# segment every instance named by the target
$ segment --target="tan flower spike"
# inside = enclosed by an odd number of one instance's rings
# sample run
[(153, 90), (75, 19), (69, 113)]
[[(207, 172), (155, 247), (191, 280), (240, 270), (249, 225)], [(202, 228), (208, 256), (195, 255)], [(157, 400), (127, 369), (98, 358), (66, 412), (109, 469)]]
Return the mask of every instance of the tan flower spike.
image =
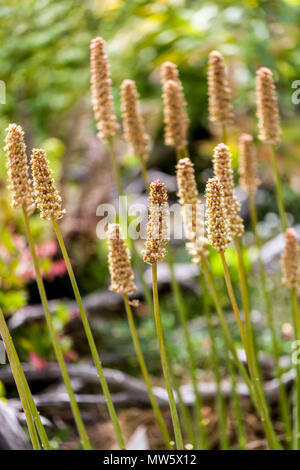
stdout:
[(161, 81), (163, 85), (167, 83), (167, 82), (171, 80), (179, 83), (182, 89), (182, 86), (179, 77), (179, 73), (177, 67), (174, 63), (167, 61), (169, 62), (164, 62), (161, 67)]
[(202, 206), (196, 184), (193, 164), (189, 158), (182, 158), (177, 165), (177, 180), (179, 201), (182, 206), (181, 211), (186, 235), (189, 241), (186, 245), (187, 249), (192, 257), (192, 261), (195, 263), (199, 263), (203, 257), (207, 255), (207, 241), (204, 236), (204, 216), (202, 213)]
[(122, 82), (121, 89), (122, 113), (125, 139), (131, 144), (134, 154), (140, 158), (145, 162), (149, 157), (149, 137), (145, 130), (143, 120), (138, 108), (138, 94), (136, 88), (135, 81), (126, 79)]
[(209, 117), (211, 121), (224, 125), (230, 124), (233, 116), (232, 110), (231, 93), (226, 72), (223, 58), (220, 52), (214, 50), (209, 54), (208, 75), (208, 86), (209, 108)]
[(206, 187), (206, 224), (209, 244), (219, 253), (224, 252), (230, 243), (231, 238), (230, 233), (230, 225), (225, 208), (224, 195), (222, 187), (217, 177), (208, 180)]
[(280, 135), (281, 133), (279, 113), (275, 88), (272, 72), (267, 67), (262, 67), (257, 72), (257, 86), (256, 90), (257, 96), (257, 112), (259, 131), (259, 139), (265, 143), (276, 144), (280, 142)]
[(163, 261), (165, 254), (165, 250), (164, 246), (167, 244), (169, 237), (169, 212), (167, 191), (165, 185), (158, 180), (156, 180), (150, 184), (148, 225), (147, 230), (148, 235), (143, 253), (144, 261), (149, 264), (153, 264), (157, 262)]
[(24, 141), (24, 134), (21, 126), (14, 124), (10, 124), (6, 130), (7, 134), (5, 139), (6, 145), (4, 149), (7, 155), (7, 162), (8, 174), (10, 182), (9, 188), (12, 192), (12, 206), (18, 208), (24, 207), (29, 215), (33, 212), (35, 208), (29, 176), (29, 172), (26, 151), (26, 147)]
[(257, 161), (256, 156), (254, 150), (253, 141), (253, 137), (250, 135), (245, 133), (240, 136), (239, 141), (239, 166), (240, 184), (243, 189), (249, 194), (254, 195), (260, 182), (257, 176)]
[(179, 77), (179, 73), (176, 65), (171, 62), (166, 62), (162, 65), (161, 72), (161, 78), (163, 89), (164, 116), (165, 130), (165, 141), (166, 145), (173, 146), (178, 150), (181, 150), (187, 147), (187, 133), (189, 124), (189, 120), (186, 111), (186, 104), (183, 92), (183, 88)]
[(31, 161), (33, 178), (33, 183), (37, 206), (41, 212), (41, 218), (48, 220), (57, 220), (63, 217), (66, 212), (61, 205), (62, 200), (55, 186), (54, 180), (51, 176), (52, 172), (49, 168), (49, 163), (47, 159), (45, 150), (41, 149), (33, 149), (31, 157)]
[(165, 136), (165, 141), (166, 145), (173, 146), (178, 150), (181, 150), (187, 147), (187, 133), (189, 121), (186, 112), (186, 103), (179, 83), (171, 80), (164, 84), (163, 92), (164, 110)]
[(119, 126), (114, 111), (111, 87), (111, 82), (108, 58), (104, 51), (105, 41), (100, 37), (92, 39), (90, 46), (91, 83), (92, 103), (100, 139), (108, 140), (114, 136), (119, 130)]
[(134, 281), (134, 275), (131, 267), (129, 250), (125, 243), (119, 224), (109, 224), (107, 233), (109, 253), (108, 256), (109, 270), (111, 279), (111, 283), (109, 289), (122, 295), (131, 295), (137, 290)]
[(213, 163), (214, 167), (214, 172), (219, 181), (222, 186), (224, 197), (225, 208), (230, 226), (231, 237), (236, 237), (241, 236), (244, 230), (243, 222), (239, 214), (240, 210), (240, 206), (234, 194), (233, 172), (231, 164), (231, 155), (228, 148), (229, 147), (222, 143), (217, 145), (214, 151)]
[(287, 287), (292, 288), (297, 288), (299, 285), (300, 264), (299, 263), (299, 250), (296, 233), (294, 229), (288, 228), (285, 233), (285, 244), (284, 249), (281, 256), (281, 263), (283, 275), (282, 281)]

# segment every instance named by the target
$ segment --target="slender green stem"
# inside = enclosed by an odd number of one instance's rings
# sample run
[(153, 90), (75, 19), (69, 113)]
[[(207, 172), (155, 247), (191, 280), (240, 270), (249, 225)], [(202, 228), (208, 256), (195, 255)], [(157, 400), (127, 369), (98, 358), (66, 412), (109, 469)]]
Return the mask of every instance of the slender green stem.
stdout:
[(107, 143), (109, 150), (112, 164), (115, 180), (118, 192), (120, 196), (123, 195), (123, 191), (121, 173), (117, 160), (113, 142), (113, 138), (110, 138)]
[(221, 385), (221, 376), (218, 362), (217, 353), (217, 349), (215, 333), (214, 328), (212, 323), (211, 314), (207, 300), (207, 293), (204, 276), (202, 272), (200, 274), (200, 280), (202, 291), (204, 310), (208, 328), (209, 336), (211, 340), (211, 353), (210, 357), (211, 361), (212, 369), (215, 377), (217, 389), (216, 403), (218, 412), (219, 424), (220, 435), (221, 441), (221, 446), (222, 450), (229, 450), (229, 443), (227, 433), (227, 425), (226, 406), (225, 401), (222, 394)]
[(198, 388), (195, 353), (190, 334), (187, 322), (187, 314), (181, 290), (175, 274), (174, 266), (171, 253), (169, 248), (167, 255), (167, 260), (170, 269), (172, 290), (174, 294), (180, 321), (182, 327), (189, 359), (190, 371), (193, 389), (195, 397), (195, 406), (197, 430), (197, 434), (199, 437), (196, 443), (197, 447), (203, 450), (207, 449), (207, 439), (202, 411), (202, 400)]
[(192, 419), (190, 411), (184, 401), (181, 390), (179, 380), (175, 372), (174, 363), (168, 342), (165, 341), (165, 346), (167, 361), (169, 367), (169, 371), (171, 380), (175, 394), (177, 398), (178, 402), (179, 415), (182, 423), (182, 427), (186, 433), (187, 439), (188, 439), (188, 443), (192, 444), (194, 450), (197, 446), (196, 443), (195, 436)]
[(249, 343), (251, 347), (251, 351), (254, 355), (257, 369), (261, 376), (259, 360), (258, 355), (258, 348), (256, 347), (256, 343), (254, 334), (251, 322), (251, 318), (249, 298), (244, 264), (241, 247), (242, 243), (241, 238), (237, 237), (233, 238), (235, 248), (237, 253), (238, 261), (238, 266), (239, 276), (242, 298), (242, 303), (244, 312), (245, 322), (245, 330)]
[(49, 332), (56, 356), (67, 391), (70, 401), (71, 408), (84, 449), (88, 450), (92, 449), (79, 409), (74, 392), (73, 391), (70, 378), (67, 369), (63, 355), (53, 324), (49, 307), (47, 296), (41, 274), (38, 260), (30, 226), (29, 218), (26, 209), (23, 207), (23, 212), (27, 237), (33, 261), (38, 288), (44, 311)]
[(25, 391), (30, 408), (32, 416), (34, 420), (36, 428), (40, 438), (42, 445), (45, 450), (49, 450), (51, 449), (48, 438), (40, 417), (39, 413), (37, 409), (33, 398), (27, 381), (20, 362), (16, 350), (12, 341), (11, 346), (16, 362), (17, 369), (18, 369), (22, 384)]
[(36, 431), (29, 403), (28, 397), (28, 393), (24, 387), (20, 372), (19, 370), (21, 366), (8, 329), (5, 320), (2, 310), (0, 308), (0, 332), (6, 351), (7, 355), (18, 392), (24, 411), (28, 428), (29, 434), (32, 444), (34, 450), (40, 450), (40, 445), (38, 437)]
[(222, 125), (222, 141), (225, 145), (227, 142), (227, 130), (225, 125)]
[[(295, 430), (295, 444), (296, 450), (300, 450), (300, 366), (299, 359), (295, 365), (296, 373), (296, 385), (295, 416), (294, 428)], [(295, 337), (296, 341), (300, 341), (300, 319), (298, 303), (297, 293), (295, 288), (291, 289), (292, 305), (293, 320), (295, 333)]]
[(109, 413), (117, 438), (120, 448), (124, 451), (125, 446), (117, 416), (104, 374), (103, 369), (98, 353), (97, 349), (83, 304), (74, 273), (66, 248), (63, 238), (56, 220), (52, 219), (53, 226), (64, 258), (74, 293), (81, 317), (82, 322), (91, 352), (97, 371), (102, 389), (105, 397)]
[(277, 195), (277, 199), (280, 215), (282, 228), (285, 233), (288, 224), (287, 223), (286, 213), (285, 208), (282, 189), (281, 181), (277, 162), (277, 159), (275, 147), (273, 144), (270, 144), (270, 148), (272, 156), (272, 160), (273, 170), (275, 175), (276, 187)]
[(248, 347), (246, 339), (246, 335), (243, 323), (239, 313), (238, 305), (237, 304), (232, 286), (229, 272), (224, 253), (220, 253), (220, 254), (224, 271), (225, 280), (229, 296), (233, 309), (236, 319), (240, 334), (242, 342), (244, 346), (247, 356), (248, 354)]
[[(193, 431), (193, 427), (190, 414), (185, 404), (181, 393), (179, 384), (176, 376), (173, 372), (172, 359), (166, 344), (166, 350), (169, 367), (171, 378), (178, 400), (178, 406), (183, 423), (184, 428), (191, 443), (193, 444), (194, 448), (199, 447), (199, 443), (195, 442), (195, 437)], [(178, 302), (178, 292), (180, 289), (176, 277), (174, 277), (172, 281), (172, 289), (175, 299), (178, 312), (181, 308)], [(140, 158), (142, 173), (144, 180), (146, 190), (149, 192), (149, 180), (147, 172), (146, 164)], [(154, 302), (150, 303), (149, 298), (149, 291), (148, 287), (145, 282), (145, 287), (143, 286), (145, 295), (146, 301), (150, 309), (153, 311), (153, 303)], [(172, 271), (171, 265), (172, 261), (169, 256), (167, 260), (171, 271)], [(143, 285), (143, 283), (143, 276), (139, 276)], [(200, 415), (196, 410), (197, 416), (197, 421)], [(139, 265), (139, 259), (137, 259), (137, 268)], [(204, 438), (202, 443), (205, 443)], [(203, 434), (199, 434), (199, 436)]]
[(252, 397), (254, 403), (256, 404), (256, 398), (254, 394), (253, 389), (248, 373), (239, 358), (232, 336), (230, 331), (227, 325), (225, 317), (219, 301), (214, 281), (210, 272), (208, 266), (207, 260), (203, 257), (201, 265), (205, 276), (206, 282), (209, 288), (211, 296), (215, 305), (216, 309), (224, 336), (230, 351), (232, 355), (236, 365), (242, 376), (245, 382)]
[(141, 157), (140, 160), (142, 174), (144, 181), (145, 187), (148, 192), (149, 189), (149, 180), (147, 171), (147, 167), (145, 162)]
[(182, 450), (184, 449), (179, 420), (173, 391), (171, 383), (169, 368), (164, 344), (163, 333), (160, 315), (159, 300), (158, 294), (157, 277), (157, 265), (155, 262), (152, 266), (153, 297), (155, 321), (162, 366), (163, 371), (166, 383), (169, 400), (170, 409), (172, 418), (173, 425), (176, 444), (178, 450)]
[(133, 315), (132, 310), (130, 306), (128, 295), (124, 295), (124, 301), (131, 333), (136, 353), (143, 377), (144, 377), (145, 382), (153, 410), (158, 423), (166, 445), (167, 449), (172, 449), (172, 446), (170, 444), (170, 437), (168, 431), (164, 422), (163, 417), (158, 405), (152, 389), (151, 382), (142, 351), (138, 337), (136, 329)]
[(237, 382), (236, 371), (232, 360), (227, 351), (225, 351), (226, 359), (232, 387), (232, 391), (233, 413), (235, 421), (238, 441), (239, 446), (240, 450), (246, 450), (247, 446), (247, 438), (244, 424), (242, 416), (242, 410), (239, 396), (237, 390)]
[(152, 297), (150, 288), (149, 288), (145, 279), (143, 268), (143, 262), (135, 246), (134, 241), (130, 238), (129, 237), (129, 242), (130, 250), (132, 254), (133, 263), (137, 270), (138, 276), (142, 286), (145, 299), (147, 305), (150, 311), (150, 312), (154, 312), (153, 300)]
[(270, 449), (281, 449), (281, 447), (274, 432), (266, 401), (264, 395), (263, 386), (256, 365), (256, 361), (254, 352), (253, 343), (251, 345), (251, 338), (245, 333), (239, 311), (233, 290), (229, 273), (224, 253), (220, 253), (223, 266), (225, 279), (230, 300), (238, 323), (243, 344), (246, 352), (250, 375), (260, 411), (261, 419), (266, 435)]
[(252, 225), (252, 227), (258, 251), (258, 259), (260, 274), (261, 284), (265, 301), (265, 305), (267, 317), (268, 326), (271, 333), (272, 346), (274, 357), (276, 378), (277, 377), (279, 381), (279, 400), (281, 417), (284, 424), (287, 443), (289, 447), (292, 445), (292, 429), (289, 408), (289, 402), (285, 387), (282, 380), (282, 372), (279, 361), (280, 357), (280, 353), (275, 325), (271, 300), (267, 285), (267, 277), (265, 268), (261, 254), (261, 241), (258, 233), (257, 224), (257, 215), (254, 197), (254, 193), (249, 193), (249, 202)]

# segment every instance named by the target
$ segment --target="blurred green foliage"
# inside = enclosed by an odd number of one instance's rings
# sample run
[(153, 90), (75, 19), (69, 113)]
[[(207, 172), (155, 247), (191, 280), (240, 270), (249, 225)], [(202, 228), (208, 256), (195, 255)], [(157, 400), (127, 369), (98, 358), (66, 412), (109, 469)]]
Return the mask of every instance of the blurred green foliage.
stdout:
[(0, 4), (0, 58), (1, 66), (0, 79), (5, 82), (7, 91), (6, 104), (1, 106), (2, 119), (29, 123), (38, 140), (51, 136), (66, 138), (68, 111), (80, 100), (89, 98), (89, 40), (96, 35), (101, 35), (107, 40), (116, 95), (121, 81), (128, 76), (136, 80), (142, 99), (160, 96), (158, 68), (163, 61), (171, 60), (178, 64), (184, 85), (193, 127), (206, 126), (207, 120), (206, 91), (206, 65), (208, 52), (216, 48), (220, 49), (228, 63), (233, 62), (239, 67), (236, 100), (237, 107), (253, 107), (255, 102), (253, 92), (255, 71), (258, 66), (266, 65), (274, 70), (280, 93), (280, 98), (286, 114), (294, 113), (295, 109), (291, 102), (291, 82), (298, 78), (300, 66), (299, 38), (300, 5), (298, 0), (246, 0), (242, 1), (226, 0), (201, 2), (193, 0), (184, 1), (180, 0), (87, 0), (82, 2), (51, 0), (28, 0), (24, 2), (9, 0)]

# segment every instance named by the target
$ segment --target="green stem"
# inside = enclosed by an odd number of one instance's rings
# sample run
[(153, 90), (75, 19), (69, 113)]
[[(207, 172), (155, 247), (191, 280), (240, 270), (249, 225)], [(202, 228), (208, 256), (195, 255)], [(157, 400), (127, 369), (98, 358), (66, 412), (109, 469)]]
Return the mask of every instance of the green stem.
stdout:
[(247, 386), (249, 391), (256, 406), (256, 398), (254, 394), (252, 385), (248, 374), (244, 366), (240, 360), (231, 334), (226, 322), (222, 308), (218, 299), (218, 295), (214, 283), (214, 281), (208, 267), (207, 259), (203, 257), (201, 265), (205, 276), (206, 282), (209, 288), (211, 296), (215, 305), (223, 333), (229, 349), (232, 355), (236, 365), (242, 376)]
[(33, 261), (39, 293), (42, 303), (46, 319), (47, 325), (56, 356), (67, 391), (70, 401), (71, 408), (84, 449), (88, 450), (92, 449), (80, 412), (72, 387), (71, 382), (64, 359), (63, 353), (58, 340), (52, 320), (47, 297), (40, 270), (40, 268), (31, 231), (29, 219), (26, 209), (23, 207), (23, 212), (27, 237)]
[(149, 180), (148, 176), (146, 163), (145, 163), (143, 159), (140, 158), (140, 161), (142, 174), (144, 181), (145, 187), (148, 193), (149, 187)]
[[(184, 428), (187, 434), (188, 439), (192, 444), (194, 448), (198, 448), (199, 446), (195, 439), (191, 418), (189, 411), (186, 406), (182, 397), (179, 383), (175, 373), (174, 374), (171, 354), (169, 354), (169, 349), (166, 344), (166, 350), (167, 358), (169, 365), (169, 369), (171, 378), (178, 400), (178, 406), (182, 420)], [(153, 304), (151, 295), (143, 275), (143, 271), (140, 265), (140, 260), (136, 253), (133, 252), (133, 257), (136, 261), (136, 265), (138, 270), (139, 277), (143, 286), (146, 302), (150, 310), (153, 312)], [(141, 164), (141, 168), (144, 180), (146, 190), (149, 192), (149, 180), (145, 163), (140, 159)], [(180, 308), (178, 304), (178, 297), (174, 289), (174, 282), (172, 282), (172, 288), (175, 298), (177, 306), (177, 311)], [(175, 277), (175, 281), (179, 290), (179, 286)], [(168, 263), (170, 267), (170, 262), (168, 259)], [(133, 247), (135, 245), (132, 243)], [(203, 443), (205, 442), (203, 438)], [(197, 418), (198, 421), (198, 415)]]
[(187, 314), (181, 290), (175, 274), (174, 266), (170, 250), (167, 251), (167, 259), (170, 269), (172, 290), (174, 294), (180, 321), (182, 327), (189, 359), (190, 371), (193, 389), (195, 397), (195, 407), (197, 428), (199, 437), (196, 442), (197, 448), (203, 450), (207, 449), (207, 439), (202, 412), (202, 400), (198, 388), (197, 374), (195, 354), (189, 330), (187, 322)]
[(225, 145), (227, 142), (227, 130), (225, 125), (222, 125), (222, 141)]
[(167, 449), (172, 449), (172, 446), (170, 444), (170, 437), (168, 431), (166, 427), (160, 410), (153, 392), (150, 379), (140, 344), (137, 333), (133, 316), (132, 310), (130, 306), (128, 295), (124, 294), (124, 301), (129, 324), (134, 345), (137, 357), (141, 370), (143, 376), (145, 381), (151, 404), (162, 434), (166, 445)]
[(151, 291), (146, 282), (143, 269), (143, 262), (136, 249), (134, 242), (130, 237), (128, 240), (129, 242), (130, 250), (132, 254), (133, 263), (137, 270), (138, 276), (140, 281), (142, 285), (143, 291), (145, 298), (146, 303), (150, 311), (150, 312), (154, 312), (153, 299), (151, 293)]
[(173, 425), (176, 444), (178, 450), (182, 450), (184, 449), (179, 420), (173, 391), (171, 383), (169, 370), (163, 337), (163, 333), (160, 315), (159, 300), (158, 294), (157, 277), (157, 265), (155, 262), (152, 266), (153, 297), (155, 321), (162, 366), (163, 371), (166, 383), (169, 400), (170, 409), (172, 418)]
[(224, 273), (225, 280), (228, 292), (229, 297), (231, 302), (236, 319), (240, 334), (243, 346), (244, 346), (247, 355), (249, 354), (248, 349), (248, 345), (246, 339), (246, 335), (243, 323), (239, 313), (238, 305), (237, 304), (234, 293), (230, 278), (230, 276), (228, 268), (225, 257), (224, 252), (221, 252), (220, 254), (222, 262)]
[[(296, 450), (300, 450), (300, 369), (299, 358), (295, 364), (296, 374), (296, 385), (295, 416), (294, 428), (295, 430), (295, 444)], [(300, 320), (298, 302), (297, 293), (295, 288), (291, 289), (292, 305), (293, 320), (295, 333), (295, 338), (298, 342), (300, 339)]]
[(261, 241), (258, 233), (257, 224), (257, 215), (254, 197), (254, 193), (249, 193), (249, 202), (252, 225), (252, 227), (258, 251), (258, 259), (260, 274), (261, 284), (265, 301), (265, 305), (267, 317), (268, 326), (271, 333), (272, 346), (274, 357), (276, 378), (277, 377), (279, 381), (279, 400), (281, 417), (284, 424), (287, 443), (289, 447), (292, 445), (292, 429), (289, 408), (288, 398), (285, 387), (282, 380), (282, 372), (279, 361), (280, 357), (280, 353), (277, 335), (275, 327), (272, 305), (267, 285), (267, 277), (265, 267), (261, 255)]
[(262, 424), (263, 424), (270, 449), (281, 449), (281, 447), (274, 432), (263, 390), (263, 386), (261, 382), (261, 379), (256, 366), (256, 362), (253, 344), (249, 335), (245, 333), (239, 311), (233, 290), (229, 273), (224, 253), (220, 253), (224, 272), (225, 279), (229, 296), (240, 330), (241, 338), (246, 352), (250, 375), (257, 400), (260, 412)]
[(204, 311), (207, 322), (209, 336), (211, 340), (211, 353), (210, 357), (213, 371), (215, 377), (217, 389), (216, 404), (218, 413), (219, 423), (219, 428), (221, 440), (221, 446), (222, 450), (229, 450), (229, 445), (227, 433), (227, 423), (226, 408), (225, 401), (222, 394), (221, 385), (221, 376), (217, 356), (217, 348), (215, 335), (214, 328), (212, 323), (211, 314), (207, 300), (207, 294), (205, 282), (203, 273), (200, 273), (200, 280), (202, 291), (203, 300), (204, 306)]
[(238, 266), (239, 276), (242, 298), (242, 303), (244, 312), (245, 322), (245, 332), (249, 342), (251, 346), (251, 350), (254, 355), (257, 369), (261, 376), (259, 360), (258, 355), (258, 348), (256, 347), (256, 343), (252, 326), (251, 321), (249, 298), (245, 270), (241, 247), (242, 245), (241, 239), (238, 237), (233, 238), (235, 248), (237, 253), (238, 261)]
[(32, 416), (34, 420), (36, 428), (38, 432), (42, 445), (45, 450), (49, 450), (51, 449), (48, 438), (40, 417), (39, 413), (37, 409), (33, 398), (27, 381), (20, 362), (16, 351), (12, 341), (11, 345), (16, 362), (16, 366), (17, 366), (23, 387), (25, 391), (30, 408)]
[(115, 151), (113, 142), (113, 138), (110, 138), (107, 143), (109, 150), (113, 169), (115, 180), (115, 181), (119, 195), (120, 196), (124, 195), (123, 194), (122, 180), (121, 173), (118, 163)]
[(272, 160), (273, 170), (275, 175), (276, 185), (277, 195), (277, 199), (280, 215), (282, 228), (284, 233), (287, 227), (287, 221), (285, 208), (282, 189), (280, 176), (277, 161), (277, 159), (275, 147), (273, 144), (270, 144), (270, 148), (272, 156)]
[(237, 435), (240, 450), (246, 450), (247, 446), (247, 438), (243, 421), (242, 414), (242, 410), (239, 396), (237, 390), (237, 380), (235, 368), (231, 358), (229, 356), (228, 351), (225, 351), (226, 359), (232, 387), (233, 407), (233, 414), (235, 419)]
[(102, 389), (105, 397), (109, 413), (117, 438), (120, 449), (124, 450), (125, 446), (120, 427), (106, 380), (104, 375), (103, 368), (98, 353), (97, 349), (83, 304), (74, 273), (66, 248), (63, 238), (56, 220), (52, 219), (53, 226), (64, 258), (74, 293), (81, 317), (82, 322), (91, 352), (97, 371)]
[(190, 442), (195, 450), (197, 448), (195, 437), (192, 420), (191, 416), (190, 411), (184, 401), (181, 391), (179, 379), (176, 375), (174, 368), (174, 362), (172, 359), (172, 354), (170, 350), (170, 347), (166, 341), (165, 346), (167, 361), (169, 368), (170, 377), (173, 388), (178, 401), (179, 415), (182, 423), (182, 427), (186, 433), (189, 444)]
[(2, 310), (0, 308), (0, 332), (5, 348), (12, 372), (16, 385), (18, 392), (24, 411), (28, 428), (29, 433), (32, 444), (34, 450), (40, 450), (40, 446), (33, 419), (30, 407), (28, 398), (28, 394), (24, 386), (21, 378), (20, 369), (21, 365), (15, 349), (8, 329), (5, 320)]

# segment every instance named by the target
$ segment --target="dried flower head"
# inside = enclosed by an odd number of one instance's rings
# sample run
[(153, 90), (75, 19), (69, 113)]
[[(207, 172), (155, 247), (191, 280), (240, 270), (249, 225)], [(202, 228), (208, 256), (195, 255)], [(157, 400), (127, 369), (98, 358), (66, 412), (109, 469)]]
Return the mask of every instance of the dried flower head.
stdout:
[(244, 230), (243, 222), (239, 214), (240, 210), (240, 206), (234, 194), (233, 172), (231, 164), (231, 155), (228, 148), (229, 147), (222, 143), (217, 145), (214, 151), (213, 163), (215, 176), (217, 177), (223, 189), (225, 208), (229, 222), (231, 235), (233, 237), (241, 236)]
[(166, 145), (173, 146), (179, 151), (187, 147), (187, 135), (189, 120), (186, 111), (186, 104), (183, 92), (183, 88), (179, 78), (179, 74), (176, 65), (170, 62), (165, 62), (162, 67), (162, 76), (163, 94), (164, 112), (165, 134), (165, 141)]
[(292, 288), (297, 288), (299, 285), (299, 276), (300, 272), (299, 267), (299, 250), (296, 233), (294, 229), (288, 228), (285, 233), (285, 244), (284, 249), (281, 256), (281, 263), (283, 275), (282, 281), (287, 287)]
[(29, 172), (26, 153), (26, 147), (24, 141), (24, 134), (21, 126), (14, 124), (10, 124), (6, 130), (7, 134), (5, 139), (6, 145), (4, 149), (7, 154), (7, 162), (8, 174), (10, 182), (9, 188), (12, 192), (12, 206), (19, 208), (24, 207), (29, 215), (35, 210), (35, 208), (29, 176)]
[(167, 191), (164, 183), (161, 183), (159, 179), (150, 184), (148, 225), (147, 230), (148, 234), (144, 251), (143, 252), (144, 261), (149, 264), (153, 264), (157, 262), (163, 261), (165, 254), (165, 250), (164, 246), (168, 242), (169, 236), (169, 215)]
[(179, 77), (179, 73), (177, 67), (174, 63), (168, 61), (163, 63), (161, 69), (161, 81), (163, 85), (167, 83), (167, 81), (171, 80), (177, 82), (181, 85), (181, 83)]
[(239, 166), (240, 184), (243, 189), (249, 194), (254, 195), (260, 182), (257, 176), (257, 161), (256, 156), (254, 150), (253, 141), (253, 137), (250, 135), (245, 133), (240, 136), (239, 141)]
[(145, 130), (143, 120), (138, 108), (138, 94), (136, 88), (135, 81), (126, 79), (122, 82), (121, 89), (122, 113), (125, 139), (131, 144), (134, 154), (140, 157), (145, 162), (149, 156), (149, 137)]
[(109, 224), (107, 233), (109, 253), (108, 256), (109, 270), (111, 279), (111, 283), (109, 289), (123, 295), (130, 295), (136, 291), (136, 287), (134, 281), (134, 275), (131, 267), (129, 250), (125, 243), (119, 224)]
[(119, 131), (119, 126), (114, 111), (111, 87), (111, 82), (108, 58), (104, 51), (105, 41), (100, 37), (92, 39), (90, 46), (91, 83), (92, 103), (100, 139), (107, 140), (114, 136)]
[(186, 245), (194, 263), (199, 263), (203, 257), (207, 255), (207, 241), (204, 236), (204, 218), (195, 179), (194, 166), (189, 158), (182, 158), (177, 165), (177, 179), (179, 200), (182, 207), (181, 211), (186, 235), (189, 241)]
[(257, 97), (257, 115), (259, 122), (259, 139), (265, 143), (274, 144), (279, 143), (281, 133), (279, 112), (278, 107), (274, 82), (271, 70), (265, 67), (263, 67), (257, 70), (257, 85), (256, 89)]
[(208, 237), (208, 242), (219, 252), (224, 252), (230, 243), (231, 238), (230, 233), (230, 226), (225, 209), (224, 195), (222, 187), (217, 177), (208, 180), (206, 187), (206, 222)]
[(213, 51), (209, 54), (208, 75), (208, 86), (209, 108), (209, 116), (211, 121), (224, 125), (230, 124), (233, 118), (231, 98), (231, 91), (229, 87), (228, 79), (225, 70), (224, 60), (219, 51)]
[(33, 149), (31, 157), (31, 161), (33, 178), (33, 184), (37, 207), (41, 210), (41, 218), (48, 220), (57, 220), (63, 217), (66, 212), (61, 205), (62, 200), (55, 186), (54, 180), (51, 175), (53, 171), (49, 169), (49, 163), (47, 159), (45, 150), (41, 149)]

